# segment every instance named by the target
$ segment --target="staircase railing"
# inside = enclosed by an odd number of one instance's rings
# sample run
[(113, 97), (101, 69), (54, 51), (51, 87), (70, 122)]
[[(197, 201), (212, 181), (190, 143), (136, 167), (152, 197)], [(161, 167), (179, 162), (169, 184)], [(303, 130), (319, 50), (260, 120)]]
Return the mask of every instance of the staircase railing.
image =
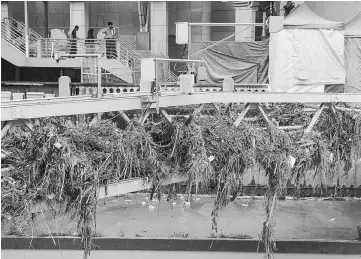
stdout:
[[(24, 35), (25, 28), (25, 24), (22, 22), (18, 21), (11, 17), (7, 17), (3, 19), (5, 20), (4, 21), (14, 25), (16, 24), (18, 30), (24, 33), (22, 34)], [(42, 38), (42, 36), (33, 30), (34, 29), (29, 28), (29, 39), (32, 39), (34, 42), (34, 40)]]
[[(46, 58), (51, 58), (52, 50), (57, 51), (76, 54), (93, 53), (101, 54), (105, 57), (116, 60), (124, 66), (132, 70), (133, 78), (133, 83), (139, 83), (141, 76), (141, 60), (145, 57), (138, 52), (134, 43), (115, 39), (107, 44), (105, 40), (89, 40), (79, 39), (75, 40), (69, 39), (50, 39), (41, 37), (40, 35), (33, 30), (29, 28), (29, 54), (31, 57)], [(4, 39), (20, 51), (25, 54), (26, 50), (25, 43), (25, 37), (24, 33), (26, 25), (10, 17), (3, 20), (2, 25), (2, 38)], [(178, 78), (175, 74), (170, 71), (168, 62), (161, 62), (158, 67), (159, 72), (158, 77), (162, 83), (168, 84), (177, 82)], [(108, 45), (108, 54), (107, 49), (106, 45)]]
[(1, 24), (1, 36), (2, 38), (13, 46), (20, 51), (25, 54), (26, 50), (25, 42), (25, 38), (23, 36), (21, 31), (11, 23), (9, 23), (5, 21), (4, 20)]

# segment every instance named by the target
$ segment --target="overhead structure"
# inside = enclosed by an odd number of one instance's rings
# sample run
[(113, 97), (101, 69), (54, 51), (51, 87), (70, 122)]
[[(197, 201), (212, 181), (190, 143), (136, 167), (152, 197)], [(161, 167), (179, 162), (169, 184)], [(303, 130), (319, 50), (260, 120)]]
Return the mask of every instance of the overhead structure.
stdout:
[(361, 92), (361, 11), (355, 18), (345, 25), (345, 65), (346, 75), (345, 92), (352, 93)]
[(325, 85), (345, 84), (344, 55), (344, 38), (343, 23), (330, 21), (322, 18), (317, 15), (305, 4), (301, 4), (294, 9), (289, 15), (284, 18), (283, 24), (283, 28), (277, 32), (271, 33), (269, 50), (270, 56), (269, 74), (270, 86), (269, 91), (276, 92), (324, 92)]

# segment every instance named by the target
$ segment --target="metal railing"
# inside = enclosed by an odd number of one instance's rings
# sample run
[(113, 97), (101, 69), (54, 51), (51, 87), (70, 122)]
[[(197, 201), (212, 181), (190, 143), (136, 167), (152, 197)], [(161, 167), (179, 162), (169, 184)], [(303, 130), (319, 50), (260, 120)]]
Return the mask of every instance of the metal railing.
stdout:
[[(141, 60), (145, 57), (137, 51), (134, 43), (124, 41), (117, 39), (112, 40), (84, 39), (63, 39), (43, 38), (33, 30), (29, 28), (29, 57), (47, 58), (51, 58), (53, 52), (62, 52), (72, 54), (100, 54), (109, 59), (114, 59), (132, 71), (133, 78), (133, 82), (138, 83), (140, 82), (141, 74)], [(5, 18), (1, 25), (2, 25), (2, 38), (24, 54), (26, 53), (25, 36), (24, 34), (25, 26), (22, 22), (17, 21), (12, 18)], [(178, 77), (170, 71), (170, 64), (166, 62), (163, 62), (158, 65), (159, 76), (157, 77), (165, 84), (174, 83), (178, 81)]]
[(19, 31), (17, 27), (16, 27), (12, 24), (5, 21), (1, 23), (1, 37), (13, 46), (20, 51), (25, 54), (26, 49), (25, 40), (25, 39), (21, 31)]
[[(4, 17), (4, 22), (7, 23), (11, 24), (15, 27), (16, 27), (18, 31), (23, 33), (22, 34), (24, 35), (25, 29), (25, 24), (22, 22), (18, 21), (11, 17), (6, 17), (5, 19)], [(30, 28), (29, 27), (28, 33), (29, 31), (29, 39), (35, 40), (41, 38), (43, 38), (37, 32)], [(16, 26), (15, 25), (16, 23)]]

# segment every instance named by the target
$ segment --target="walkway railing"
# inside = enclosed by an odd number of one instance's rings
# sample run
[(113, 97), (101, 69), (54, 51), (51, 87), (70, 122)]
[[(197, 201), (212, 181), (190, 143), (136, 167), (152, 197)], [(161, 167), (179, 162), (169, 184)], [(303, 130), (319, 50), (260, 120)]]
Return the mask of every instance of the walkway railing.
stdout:
[[(114, 59), (132, 71), (134, 83), (139, 83), (141, 76), (141, 61), (144, 57), (135, 49), (135, 45), (131, 42), (127, 42), (117, 39), (105, 41), (107, 40), (69, 39), (63, 39), (43, 38), (33, 30), (29, 28), (29, 57), (46, 58), (51, 58), (53, 51), (74, 54), (95, 53), (100, 54), (109, 59)], [(24, 54), (26, 53), (25, 37), (24, 35), (25, 25), (12, 18), (5, 18), (1, 25), (2, 38)], [(163, 84), (175, 83), (178, 81), (178, 77), (170, 71), (170, 64), (166, 62), (159, 62), (158, 69), (158, 77)]]

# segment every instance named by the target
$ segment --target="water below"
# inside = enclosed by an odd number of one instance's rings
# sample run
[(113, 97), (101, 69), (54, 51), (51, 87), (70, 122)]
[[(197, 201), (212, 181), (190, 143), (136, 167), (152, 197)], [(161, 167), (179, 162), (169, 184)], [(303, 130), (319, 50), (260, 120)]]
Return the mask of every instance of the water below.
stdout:
[[(181, 197), (172, 204), (163, 199), (159, 202), (155, 201), (149, 202), (147, 196), (141, 195), (129, 195), (104, 202), (100, 200), (97, 212), (97, 231), (101, 236), (126, 237), (175, 237), (208, 238), (212, 233), (212, 219), (211, 214), (213, 207), (213, 199), (209, 197), (201, 197), (193, 199), (188, 206)], [(357, 226), (361, 225), (361, 201), (333, 201), (311, 200), (280, 200), (275, 207), (276, 239), (316, 239), (353, 240), (357, 239)], [(253, 238), (257, 238), (261, 232), (262, 224), (265, 219), (264, 204), (263, 200), (237, 199), (229, 204), (220, 217), (218, 228), (219, 232), (226, 236), (232, 236), (247, 235)], [(39, 214), (36, 219), (33, 230), (27, 229), (28, 234), (39, 235), (49, 233), (71, 234), (76, 232), (76, 222), (62, 216), (55, 217)], [(6, 234), (6, 228), (2, 228), (2, 235)]]

